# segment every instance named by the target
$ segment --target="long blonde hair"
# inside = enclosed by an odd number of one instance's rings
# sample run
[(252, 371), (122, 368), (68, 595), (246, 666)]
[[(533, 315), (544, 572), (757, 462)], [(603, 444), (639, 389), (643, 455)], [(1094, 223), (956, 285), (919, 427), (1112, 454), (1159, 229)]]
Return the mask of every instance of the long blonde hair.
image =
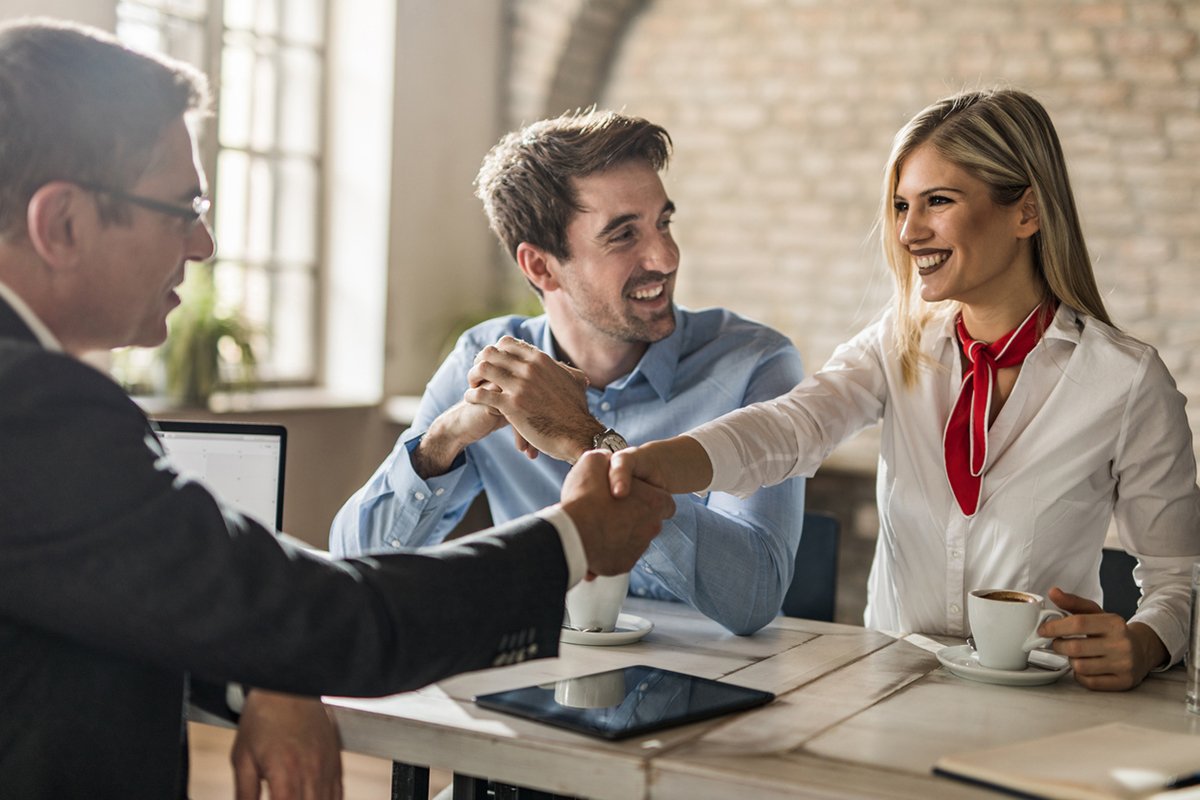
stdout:
[(899, 243), (894, 198), (903, 161), (919, 146), (929, 142), (939, 154), (989, 186), (994, 203), (1011, 206), (1032, 186), (1039, 217), (1039, 231), (1032, 239), (1034, 267), (1048, 297), (1111, 325), (1095, 280), (1058, 136), (1045, 108), (1029, 94), (1015, 90), (999, 89), (961, 93), (933, 103), (914, 117), (896, 134), (885, 170), (880, 213), (882, 251), (896, 281), (896, 333), (904, 383), (911, 386), (928, 357), (919, 350), (924, 325), (946, 304), (929, 304), (919, 296), (920, 283), (909, 252)]

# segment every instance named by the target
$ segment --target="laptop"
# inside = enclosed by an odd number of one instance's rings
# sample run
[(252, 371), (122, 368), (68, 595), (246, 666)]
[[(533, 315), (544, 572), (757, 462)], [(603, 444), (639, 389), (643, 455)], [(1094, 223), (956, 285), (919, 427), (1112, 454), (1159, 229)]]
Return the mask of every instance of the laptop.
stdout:
[(211, 422), (155, 420), (153, 424), (174, 467), (182, 476), (199, 482), (223, 502), (275, 531), (282, 531), (285, 463), (286, 459), (286, 429), (283, 425), (233, 422)]

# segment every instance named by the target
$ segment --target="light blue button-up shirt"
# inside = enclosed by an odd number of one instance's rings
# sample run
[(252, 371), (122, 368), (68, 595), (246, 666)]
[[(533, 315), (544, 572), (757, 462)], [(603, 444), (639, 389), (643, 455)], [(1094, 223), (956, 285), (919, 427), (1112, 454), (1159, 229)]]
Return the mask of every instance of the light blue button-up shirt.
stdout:
[[(329, 547), (336, 556), (350, 556), (437, 544), (452, 530), (481, 490), (486, 492), (494, 522), (499, 524), (557, 502), (569, 464), (543, 455), (532, 461), (514, 447), (512, 429), (505, 427), (470, 445), (447, 473), (423, 481), (413, 470), (410, 455), (434, 419), (462, 398), (476, 353), (506, 335), (528, 341), (558, 359), (546, 316), (494, 318), (466, 332), (427, 386), (413, 424), (366, 485), (351, 497), (333, 521)], [(778, 612), (791, 578), (803, 518), (804, 480), (797, 477), (741, 500), (725, 493), (675, 496), (677, 510), (631, 572), (631, 593), (642, 596), (686, 602), (735, 633), (750, 634), (768, 623)], [(590, 412), (604, 425), (619, 431), (631, 445), (674, 436), (732, 410), (786, 393), (803, 378), (800, 355), (784, 335), (719, 308), (693, 312), (677, 308), (675, 333), (649, 347), (634, 371), (602, 388), (590, 387), (586, 392)]]

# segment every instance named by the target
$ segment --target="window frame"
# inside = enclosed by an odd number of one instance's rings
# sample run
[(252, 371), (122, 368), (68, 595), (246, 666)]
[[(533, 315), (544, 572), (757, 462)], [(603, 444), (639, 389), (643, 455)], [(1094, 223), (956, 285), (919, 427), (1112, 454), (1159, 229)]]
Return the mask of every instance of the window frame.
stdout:
[[(271, 359), (277, 354), (276, 335), (280, 328), (281, 296), (279, 282), (289, 272), (302, 275), (311, 298), (311, 307), (305, 319), (293, 319), (283, 328), (306, 331), (304, 360), (308, 369), (288, 375), (273, 374), (272, 362), (260, 360), (255, 389), (315, 388), (324, 384), (326, 357), (324, 345), (328, 312), (326, 292), (329, 156), (328, 110), (330, 105), (331, 44), (329, 34), (333, 0), (320, 0), (320, 40), (315, 43), (298, 42), (285, 37), (284, 22), (288, 0), (257, 0), (274, 3), (277, 15), (275, 32), (261, 35), (256, 30), (227, 27), (225, 18), (226, 0), (195, 0), (199, 10), (189, 11), (166, 0), (115, 0), (114, 7), (118, 33), (122, 22), (122, 7), (146, 9), (165, 23), (155, 26), (169, 56), (180, 57), (168, 25), (173, 20), (196, 26), (200, 36), (201, 63), (192, 63), (209, 77), (212, 107), (197, 137), (199, 157), (208, 179), (216, 216), (209, 218), (215, 226), (222, 197), (221, 177), (218, 168), (222, 152), (240, 152), (248, 158), (266, 160), (273, 190), (267, 226), (269, 247), (265, 259), (250, 259), (247, 253), (236, 254), (234, 258), (222, 257), (220, 228), (215, 229), (218, 251), (211, 262), (214, 273), (224, 263), (238, 270), (243, 287), (260, 271), (268, 283), (266, 310), (258, 335), (265, 338)], [(270, 147), (259, 149), (252, 140), (235, 147), (221, 142), (220, 116), (225, 77), (222, 70), (229, 32), (258, 41), (265, 38), (272, 42), (270, 57), (275, 66), (274, 115)], [(285, 54), (290, 47), (313, 54), (319, 71), (315, 92), (319, 104), (316, 112), (314, 153), (295, 153), (282, 150), (279, 142), (285, 108), (282, 100), (288, 73), (284, 70)], [(282, 208), (279, 176), (286, 160), (302, 159), (310, 169), (313, 180), (311, 201), (313, 234), (311, 262), (282, 261), (279, 250), (279, 225)], [(246, 206), (251, 192), (247, 181)]]

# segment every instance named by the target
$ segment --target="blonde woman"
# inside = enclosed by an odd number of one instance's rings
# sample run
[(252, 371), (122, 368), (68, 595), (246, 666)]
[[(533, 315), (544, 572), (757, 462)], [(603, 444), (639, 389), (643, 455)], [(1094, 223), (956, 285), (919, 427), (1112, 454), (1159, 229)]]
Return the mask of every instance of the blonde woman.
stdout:
[[(1123, 690), (1182, 658), (1187, 634), (1189, 565), (1200, 556), (1200, 495), (1183, 397), (1154, 349), (1114, 328), (1096, 286), (1056, 131), (1043, 106), (1025, 92), (999, 91), (963, 93), (928, 106), (898, 133), (886, 168), (881, 211), (882, 245), (897, 286), (895, 303), (879, 320), (837, 349), (825, 367), (782, 397), (733, 412), (681, 436), (622, 451), (613, 460), (612, 484), (619, 495), (636, 475), (677, 493), (710, 490), (745, 495), (794, 475), (812, 475), (836, 445), (865, 427), (882, 422), (877, 491), (881, 527), (869, 584), (865, 621), (869, 628), (966, 635), (966, 595), (975, 588), (1006, 587), (1041, 593), (1073, 615), (1041, 626), (1088, 689)], [(1099, 562), (1107, 530), (1114, 515), (1122, 544), (1139, 562), (1133, 573), (1143, 591), (1138, 611), (1129, 622), (1100, 610)]]

